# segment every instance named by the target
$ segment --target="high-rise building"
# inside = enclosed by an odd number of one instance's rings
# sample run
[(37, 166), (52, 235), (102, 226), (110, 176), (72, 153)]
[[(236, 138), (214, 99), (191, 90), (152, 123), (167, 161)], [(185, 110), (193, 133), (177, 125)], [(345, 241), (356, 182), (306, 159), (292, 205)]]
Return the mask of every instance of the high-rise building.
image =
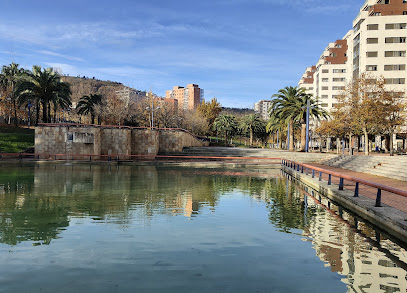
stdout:
[(353, 22), (353, 29), (346, 34), (344, 38), (328, 45), (315, 66), (307, 68), (297, 86), (305, 88), (311, 94), (318, 98), (323, 108), (329, 111), (335, 104), (339, 95), (343, 94), (347, 84), (363, 73), (376, 77), (384, 76), (388, 89), (406, 92), (406, 81), (407, 75), (406, 66), (407, 60), (406, 56), (407, 20), (407, 0), (366, 0)]
[(181, 110), (193, 110), (197, 109), (199, 105), (200, 105), (204, 98), (204, 90), (199, 88), (199, 86), (195, 84), (188, 84), (186, 88), (177, 86), (172, 89), (174, 90), (166, 91), (166, 99), (174, 99), (178, 100), (178, 108)]
[(254, 107), (255, 113), (257, 113), (260, 117), (261, 118), (266, 121), (269, 119), (269, 114), (268, 112), (270, 107), (271, 109), (272, 101), (270, 100), (260, 100), (259, 102), (255, 103)]

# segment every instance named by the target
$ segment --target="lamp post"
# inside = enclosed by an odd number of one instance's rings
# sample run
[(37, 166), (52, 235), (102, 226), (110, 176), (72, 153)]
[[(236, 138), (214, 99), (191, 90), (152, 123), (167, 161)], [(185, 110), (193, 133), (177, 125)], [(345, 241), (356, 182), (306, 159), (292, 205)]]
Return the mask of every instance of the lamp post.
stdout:
[(305, 150), (308, 154), (309, 150), (309, 124), (310, 108), (310, 99), (307, 99), (307, 103), (306, 120), (306, 148)]
[(152, 104), (151, 108), (150, 107), (146, 107), (147, 110), (150, 109), (151, 109), (151, 124), (151, 128), (154, 128), (154, 111), (160, 109), (160, 107), (154, 108), (154, 100), (152, 100)]
[(287, 150), (289, 150), (290, 144), (290, 124), (288, 124), (287, 137)]

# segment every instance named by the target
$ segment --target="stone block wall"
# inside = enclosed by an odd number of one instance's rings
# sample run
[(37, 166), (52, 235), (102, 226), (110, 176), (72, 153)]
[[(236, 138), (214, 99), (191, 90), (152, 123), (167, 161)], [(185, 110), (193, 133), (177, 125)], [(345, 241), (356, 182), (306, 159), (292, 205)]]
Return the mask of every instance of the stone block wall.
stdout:
[[(35, 136), (35, 154), (57, 154), (76, 155), (100, 155), (100, 129), (91, 127), (89, 128), (67, 127), (36, 127)], [(75, 159), (81, 159), (88, 160), (90, 157), (76, 157)], [(41, 158), (47, 158), (47, 156), (45, 155)]]
[(190, 133), (179, 130), (160, 130), (160, 146), (159, 153), (173, 153), (182, 152), (184, 147), (199, 147), (208, 146), (210, 142), (204, 142), (199, 140), (194, 136)]
[[(101, 155), (113, 155), (111, 156), (120, 155), (131, 155), (132, 142), (131, 137), (131, 129), (109, 128), (101, 128)], [(129, 159), (130, 157), (123, 156), (125, 157), (120, 157), (120, 159)]]
[(155, 129), (131, 129), (131, 155), (157, 155), (159, 150), (159, 146), (160, 140), (159, 142), (160, 131)]
[[(146, 155), (155, 156), (159, 153), (181, 153), (184, 147), (200, 147), (209, 145), (199, 140), (194, 136), (188, 132), (177, 130), (156, 129), (118, 128), (109, 127), (69, 126), (57, 125), (55, 126), (44, 126), (36, 127), (35, 136), (35, 153), (42, 155), (41, 158), (47, 159), (49, 157), (43, 154), (67, 154), (69, 159), (81, 160), (89, 160), (89, 155), (110, 155), (112, 156), (121, 155), (120, 159), (130, 159), (130, 155)], [(70, 157), (73, 155), (83, 155), (83, 157)], [(98, 159), (101, 157), (94, 157), (91, 159)]]

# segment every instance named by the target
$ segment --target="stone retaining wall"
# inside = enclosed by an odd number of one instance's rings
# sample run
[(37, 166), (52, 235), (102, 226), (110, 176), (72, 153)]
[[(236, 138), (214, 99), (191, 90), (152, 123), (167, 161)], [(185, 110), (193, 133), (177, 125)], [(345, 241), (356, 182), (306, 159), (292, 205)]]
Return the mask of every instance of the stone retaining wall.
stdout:
[[(123, 128), (108, 128), (76, 125), (70, 126), (65, 126), (54, 125), (50, 126), (40, 126), (35, 128), (35, 154), (56, 154), (79, 155), (109, 155), (113, 156), (118, 155), (151, 155), (155, 156), (159, 153), (173, 152), (182, 152), (184, 147), (201, 147), (208, 144), (199, 140), (194, 136), (187, 132), (179, 130)], [(127, 159), (131, 157), (121, 157), (121, 159)], [(88, 156), (82, 159), (89, 160)], [(81, 159), (77, 157), (74, 159)]]

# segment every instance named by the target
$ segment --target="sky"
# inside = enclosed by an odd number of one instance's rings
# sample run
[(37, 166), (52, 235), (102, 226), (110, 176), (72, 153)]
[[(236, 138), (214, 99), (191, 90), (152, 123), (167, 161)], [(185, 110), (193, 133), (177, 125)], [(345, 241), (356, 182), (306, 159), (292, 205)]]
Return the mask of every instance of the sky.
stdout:
[(262, 99), (268, 99), (280, 89), (289, 86), (296, 86), (306, 68), (315, 65), (327, 44), (341, 38), (352, 28), (352, 22), (365, 0), (358, 0), (162, 0), (76, 0), (62, 1), (40, 0), (1, 0), (0, 35), (0, 66), (15, 62), (28, 69), (35, 65), (60, 68), (63, 74), (92, 77), (120, 82), (128, 86), (142, 90), (152, 91), (160, 96), (175, 86), (185, 86), (191, 83), (198, 84), (205, 92), (205, 99), (209, 100), (215, 96), (224, 107), (252, 108), (255, 102)]

